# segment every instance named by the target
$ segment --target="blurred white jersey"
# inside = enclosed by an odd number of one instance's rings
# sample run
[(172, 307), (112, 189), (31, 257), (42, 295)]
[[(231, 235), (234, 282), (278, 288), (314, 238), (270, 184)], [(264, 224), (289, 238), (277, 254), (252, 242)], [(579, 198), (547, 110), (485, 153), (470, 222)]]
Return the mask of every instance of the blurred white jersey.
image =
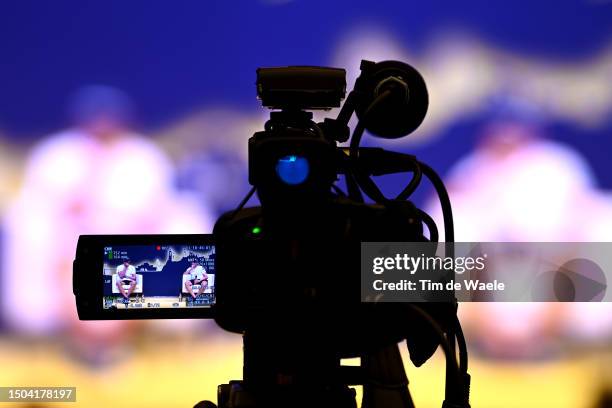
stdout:
[(116, 271), (119, 277), (123, 279), (125, 278), (134, 280), (136, 277), (136, 271), (134, 266), (129, 264), (126, 268), (126, 266), (122, 264), (116, 268)]
[[(510, 149), (480, 148), (459, 162), (445, 181), (448, 186), (455, 224), (455, 242), (574, 242), (609, 241), (612, 224), (612, 198), (607, 194), (597, 190), (588, 163), (573, 149), (557, 142), (533, 138), (513, 145)], [(513, 347), (543, 342), (542, 333), (551, 325), (568, 337), (594, 340), (612, 337), (612, 303), (587, 304), (575, 303), (558, 304), (536, 303), (488, 303), (464, 304), (460, 307), (463, 323), (480, 325), (483, 339), (514, 341)], [(432, 215), (440, 229), (443, 224), (439, 204), (434, 199), (425, 211)], [(439, 238), (443, 241), (443, 230)]]
[(190, 274), (190, 278), (191, 280), (196, 279), (202, 280), (206, 272), (202, 265), (198, 265), (197, 267), (191, 270)]
[[(38, 333), (53, 329), (77, 318), (71, 287), (72, 261), (74, 257), (78, 236), (82, 234), (153, 234), (200, 233), (212, 230), (213, 217), (189, 196), (178, 192), (173, 188), (174, 168), (168, 157), (155, 143), (141, 136), (127, 133), (109, 141), (101, 141), (81, 131), (69, 130), (49, 137), (33, 149), (26, 165), (24, 181), (19, 195), (7, 211), (5, 220), (6, 232), (5, 257), (3, 267), (5, 277), (0, 298), (0, 309), (10, 326), (18, 330)], [(29, 279), (23, 280), (23, 265), (28, 265)]]

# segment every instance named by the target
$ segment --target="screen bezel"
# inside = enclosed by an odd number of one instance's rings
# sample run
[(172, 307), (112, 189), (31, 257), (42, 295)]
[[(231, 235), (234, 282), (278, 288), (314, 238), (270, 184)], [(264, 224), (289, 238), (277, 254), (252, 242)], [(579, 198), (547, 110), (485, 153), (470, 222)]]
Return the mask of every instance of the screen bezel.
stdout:
[(114, 246), (147, 245), (215, 245), (212, 234), (185, 234), (183, 235), (81, 235), (78, 241), (76, 255), (73, 265), (73, 290), (76, 300), (77, 310), (80, 320), (121, 320), (144, 319), (165, 319), (214, 318), (215, 304), (210, 307), (179, 308), (125, 309), (104, 309), (103, 304), (103, 247)]

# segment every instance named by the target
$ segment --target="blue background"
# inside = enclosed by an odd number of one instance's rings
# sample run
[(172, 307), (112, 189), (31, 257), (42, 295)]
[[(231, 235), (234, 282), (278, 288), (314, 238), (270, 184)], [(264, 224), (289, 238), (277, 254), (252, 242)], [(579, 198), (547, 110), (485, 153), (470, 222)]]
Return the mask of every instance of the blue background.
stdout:
[[(258, 108), (254, 87), (255, 67), (296, 64), (327, 65), (343, 33), (351, 28), (374, 23), (411, 45), (413, 52), (422, 52), (435, 34), (449, 27), (459, 27), (504, 49), (559, 62), (569, 62), (601, 52), (609, 43), (612, 36), (612, 3), (602, 0), (521, 2), (461, 1), (352, 1), (348, 2), (320, 0), (268, 1), (110, 1), (100, 2), (64, 1), (47, 2), (13, 1), (0, 3), (0, 131), (13, 140), (25, 143), (66, 126), (65, 103), (71, 93), (85, 83), (103, 83), (119, 87), (132, 96), (138, 109), (141, 128), (151, 129), (198, 108), (221, 105), (253, 110)], [(608, 120), (606, 126), (584, 129), (563, 121), (548, 124), (551, 136), (572, 145), (588, 158), (601, 188), (612, 188), (612, 172), (608, 171), (608, 156), (612, 148), (612, 121)], [(465, 118), (444, 129), (435, 142), (417, 147), (411, 151), (443, 173), (458, 159), (474, 147), (477, 130), (488, 113)]]

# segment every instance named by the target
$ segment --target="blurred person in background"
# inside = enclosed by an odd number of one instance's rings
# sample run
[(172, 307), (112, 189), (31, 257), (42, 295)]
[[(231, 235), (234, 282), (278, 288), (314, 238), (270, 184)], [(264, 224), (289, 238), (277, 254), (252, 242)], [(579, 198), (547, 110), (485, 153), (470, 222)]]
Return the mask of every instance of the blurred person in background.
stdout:
[[(6, 238), (3, 261), (4, 278), (0, 307), (10, 330), (34, 335), (65, 334), (73, 352), (87, 359), (105, 359), (104, 351), (112, 350), (112, 345), (130, 343), (121, 340), (131, 336), (132, 330), (144, 323), (123, 321), (85, 322), (78, 321), (71, 283), (72, 267), (78, 236), (82, 234), (126, 234), (199, 233), (212, 231), (213, 218), (190, 197), (176, 191), (173, 185), (174, 168), (167, 156), (154, 142), (131, 130), (134, 117), (134, 108), (129, 98), (120, 90), (106, 86), (97, 85), (85, 87), (77, 91), (68, 107), (73, 127), (48, 137), (33, 148), (27, 161), (23, 183), (18, 196), (5, 213)], [(23, 259), (33, 260), (28, 267), (30, 279), (25, 291), (21, 290)], [(126, 191), (130, 191), (130, 199), (123, 199)]]
[[(482, 132), (480, 143), (472, 153), (458, 162), (446, 179), (453, 208), (457, 242), (568, 242), (610, 241), (612, 228), (612, 201), (606, 193), (596, 189), (594, 177), (588, 164), (576, 151), (556, 141), (545, 138), (541, 115), (528, 101), (515, 98), (511, 93), (492, 102), (495, 112)], [(608, 303), (493, 303), (463, 303), (460, 308), (461, 318), (472, 348), (487, 357), (509, 359), (538, 359), (555, 357), (567, 342), (585, 345), (600, 343), (610, 346), (612, 339), (612, 306)], [(427, 212), (432, 211), (436, 220), (441, 220), (441, 211), (431, 204)], [(527, 258), (519, 262), (530, 262)]]

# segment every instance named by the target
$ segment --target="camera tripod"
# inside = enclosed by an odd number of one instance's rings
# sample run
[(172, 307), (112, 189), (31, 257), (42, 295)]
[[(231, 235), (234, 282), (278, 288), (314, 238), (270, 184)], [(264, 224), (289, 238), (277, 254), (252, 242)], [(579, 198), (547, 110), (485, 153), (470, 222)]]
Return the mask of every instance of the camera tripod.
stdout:
[[(408, 388), (408, 383), (399, 349), (397, 344), (389, 345), (379, 350), (361, 355), (361, 366), (341, 366), (339, 355), (324, 349), (322, 344), (307, 344), (302, 340), (299, 349), (295, 343), (287, 343), (285, 338), (275, 338), (268, 333), (258, 332), (244, 334), (244, 381), (231, 381), (218, 387), (217, 408), (286, 407), (357, 408), (356, 393), (350, 386), (363, 385), (362, 407), (367, 408), (385, 407), (390, 408), (414, 408)], [(196, 407), (215, 407), (211, 401), (201, 401)], [(320, 337), (303, 340), (314, 343), (324, 340)]]

